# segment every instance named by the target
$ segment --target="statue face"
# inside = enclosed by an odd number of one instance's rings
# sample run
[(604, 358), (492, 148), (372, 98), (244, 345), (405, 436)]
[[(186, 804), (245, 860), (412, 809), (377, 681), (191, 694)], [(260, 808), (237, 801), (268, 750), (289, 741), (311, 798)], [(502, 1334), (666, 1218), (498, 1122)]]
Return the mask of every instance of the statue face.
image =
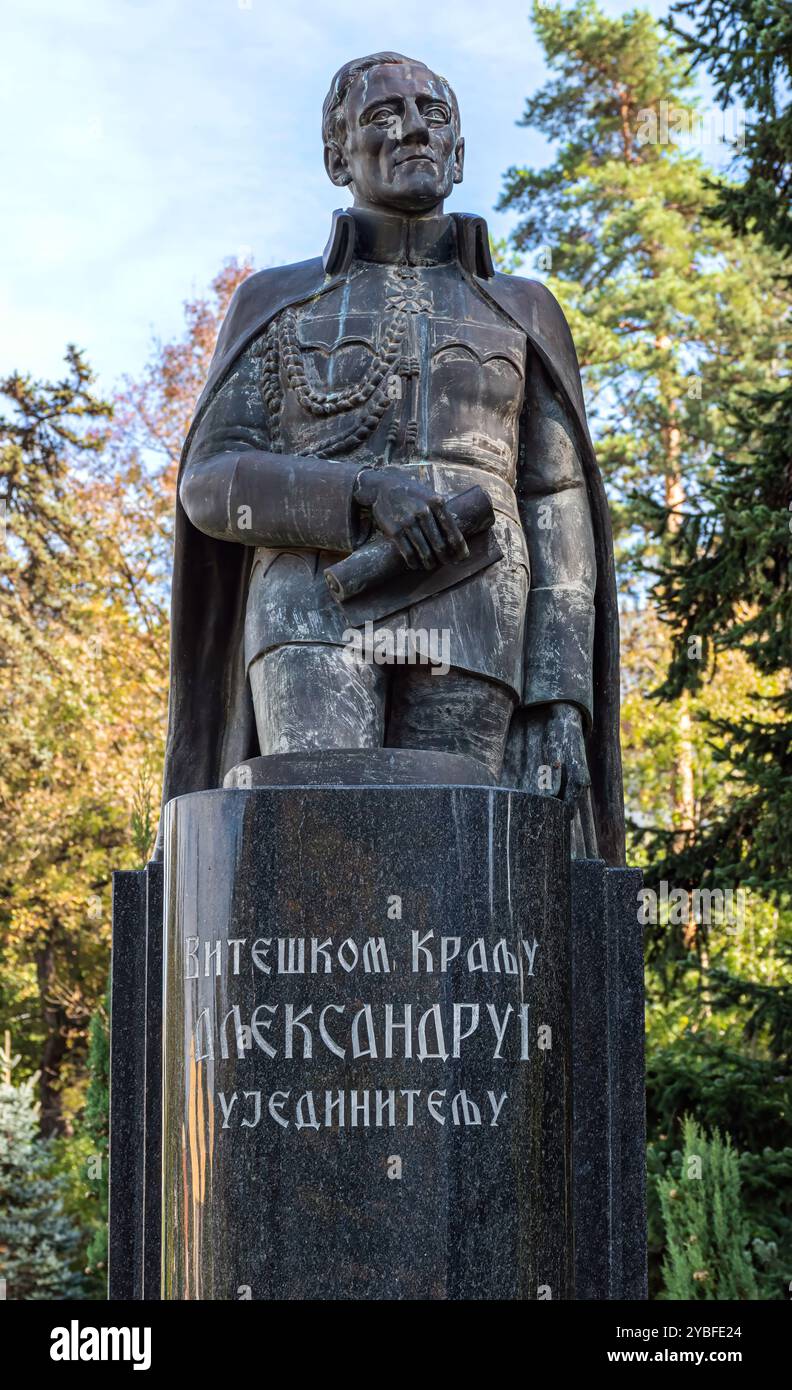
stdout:
[(454, 130), (449, 92), (440, 78), (426, 68), (409, 64), (386, 64), (368, 70), (357, 77), (346, 96), (346, 136), (342, 146), (329, 146), (325, 153), (327, 172), (336, 185), (351, 185), (356, 206), (412, 213), (439, 211), (455, 183), (462, 181), (464, 142)]

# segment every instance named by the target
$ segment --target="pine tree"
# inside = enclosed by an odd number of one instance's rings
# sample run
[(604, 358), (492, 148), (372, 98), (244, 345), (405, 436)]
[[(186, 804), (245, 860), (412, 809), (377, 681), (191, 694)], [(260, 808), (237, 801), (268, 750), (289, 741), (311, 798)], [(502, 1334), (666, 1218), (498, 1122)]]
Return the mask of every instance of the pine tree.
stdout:
[[(637, 583), (637, 602), (646, 603), (646, 564), (655, 565), (677, 532), (688, 498), (707, 492), (712, 448), (733, 430), (726, 407), (748, 386), (762, 380), (777, 350), (786, 303), (776, 291), (776, 258), (759, 244), (739, 237), (706, 215), (717, 197), (704, 161), (675, 136), (680, 126), (695, 130), (696, 102), (684, 55), (647, 12), (635, 11), (611, 20), (590, 0), (577, 0), (571, 7), (534, 3), (533, 22), (555, 77), (527, 102), (521, 124), (535, 126), (559, 146), (553, 163), (539, 171), (516, 167), (508, 170), (500, 207), (517, 211), (520, 218), (509, 240), (516, 252), (535, 252), (548, 284), (565, 308), (575, 337), (601, 462), (615, 520), (622, 587)], [(694, 741), (688, 692), (680, 689), (676, 702), (675, 756), (667, 784), (674, 844), (685, 845), (694, 833), (698, 815)]]
[(15, 1086), (5, 1079), (0, 1084), (0, 1277), (6, 1281), (5, 1296), (11, 1300), (81, 1299), (85, 1291), (82, 1277), (76, 1267), (81, 1246), (81, 1234), (63, 1213), (62, 1182), (49, 1174), (50, 1157), (46, 1143), (38, 1137), (39, 1109), (34, 1097), (34, 1081), (33, 1077)]
[(683, 1151), (675, 1156), (680, 1170), (658, 1180), (661, 1208), (666, 1230), (666, 1256), (663, 1267), (665, 1286), (663, 1297), (672, 1300), (755, 1300), (758, 1296), (755, 1274), (746, 1246), (748, 1238), (746, 1222), (740, 1198), (740, 1175), (738, 1158), (728, 1139), (724, 1142), (717, 1130), (709, 1137), (689, 1116), (683, 1124)]
[[(792, 14), (785, 0), (680, 0), (672, 6), (669, 27), (694, 65), (706, 69), (714, 84), (716, 97), (724, 109), (733, 98), (738, 98), (750, 117), (739, 148), (737, 164), (738, 181), (721, 186), (715, 213), (740, 233), (754, 228), (785, 257), (792, 247), (792, 123), (789, 98), (792, 73)], [(677, 22), (678, 16), (692, 22), (693, 28)]]
[[(760, 672), (780, 678), (779, 693), (758, 703), (752, 719), (721, 721), (717, 730), (732, 743), (734, 761), (740, 769), (733, 802), (686, 851), (682, 865), (671, 861), (668, 871), (744, 881), (786, 903), (792, 899), (788, 828), (792, 820), (792, 580), (790, 572), (792, 395), (788, 354), (778, 351), (762, 379), (731, 405), (731, 446), (713, 452), (713, 478), (706, 499), (696, 500), (682, 517), (675, 548), (667, 560), (658, 593), (681, 645), (692, 631), (706, 631), (715, 654), (727, 650), (746, 651)], [(719, 101), (742, 100), (750, 114), (744, 148), (735, 155), (736, 182), (722, 185), (709, 215), (752, 242), (759, 236), (779, 255), (778, 288), (792, 285), (792, 102), (792, 21), (788, 6), (774, 0), (691, 0), (675, 7), (675, 13), (693, 22), (693, 32), (674, 26), (692, 60), (711, 74)], [(697, 686), (702, 673), (681, 659), (674, 663), (663, 692), (672, 697)]]
[[(714, 722), (713, 732), (738, 768), (734, 796), (704, 827), (682, 856), (671, 854), (664, 871), (712, 881), (742, 881), (779, 902), (778, 923), (783, 930), (792, 898), (792, 869), (789, 848), (792, 817), (792, 583), (790, 578), (792, 394), (788, 354), (779, 353), (773, 372), (734, 408), (734, 446), (715, 453), (713, 482), (707, 507), (691, 507), (681, 521), (676, 552), (669, 555), (659, 590), (666, 615), (679, 638), (704, 626), (716, 656), (747, 652), (758, 670), (778, 683), (774, 697), (757, 700), (746, 718), (733, 711)], [(688, 0), (675, 6), (673, 26), (693, 64), (709, 72), (722, 107), (735, 99), (749, 109), (744, 147), (734, 152), (733, 181), (721, 185), (712, 213), (736, 234), (759, 236), (780, 256), (779, 283), (792, 285), (792, 13), (780, 0)], [(792, 958), (786, 944), (786, 976), (766, 983), (746, 978), (743, 971), (716, 971), (712, 984), (721, 1004), (737, 1004), (745, 1018), (745, 1036), (752, 1046), (761, 1038), (776, 1063), (766, 1080), (771, 1094), (788, 1073), (792, 985)], [(792, 1221), (778, 1221), (778, 1199), (773, 1204), (773, 1240), (760, 1231), (757, 1248), (778, 1259), (773, 1296), (784, 1297), (784, 1270), (792, 1267)], [(670, 696), (695, 687), (697, 672), (677, 662), (664, 688)], [(769, 1171), (768, 1158), (758, 1154), (743, 1156), (758, 1176)], [(778, 1153), (777, 1142), (765, 1152), (776, 1163), (789, 1163), (789, 1147)], [(761, 1177), (752, 1190), (761, 1197)]]
[[(688, 626), (662, 622), (652, 585), (680, 552), (691, 512), (708, 510), (720, 480), (718, 458), (741, 445), (740, 408), (765, 388), (783, 356), (789, 301), (779, 246), (715, 216), (726, 186), (696, 147), (698, 107), (688, 58), (679, 41), (641, 10), (611, 18), (587, 0), (534, 6), (532, 18), (554, 77), (526, 103), (523, 122), (539, 128), (555, 147), (546, 168), (508, 170), (501, 206), (517, 213), (506, 269), (527, 271), (515, 261), (530, 254), (571, 322), (581, 362), (589, 412), (614, 516), (622, 603), (622, 730), (628, 812), (633, 824), (631, 859), (642, 864), (649, 884), (663, 878), (673, 886), (738, 885), (727, 860), (703, 863), (694, 854), (713, 826), (729, 822), (745, 778), (729, 723), (748, 729), (784, 691), (784, 674), (743, 645), (713, 652), (706, 601)], [(783, 976), (788, 916), (761, 894), (767, 880), (756, 877), (743, 921), (732, 929), (660, 922), (648, 932), (648, 1115), (652, 1155), (667, 1166), (685, 1111), (737, 1138), (746, 1165), (768, 1153), (783, 1168), (789, 1143), (787, 1061), (775, 1051), (785, 1020), (771, 1015)], [(744, 1188), (752, 1238), (775, 1250), (782, 1269), (792, 1260), (787, 1219), (774, 1226), (756, 1180)], [(652, 1207), (652, 1287), (659, 1286), (662, 1224), (657, 1197)], [(669, 691), (666, 678), (682, 665), (699, 676)], [(738, 847), (751, 810), (746, 807), (732, 843)]]
[(650, 526), (661, 531), (678, 520), (685, 497), (709, 479), (708, 454), (729, 426), (723, 406), (753, 382), (762, 381), (779, 348), (788, 303), (776, 291), (777, 260), (759, 244), (737, 237), (708, 215), (718, 196), (706, 163), (676, 132), (680, 125), (696, 130), (697, 104), (685, 57), (646, 11), (634, 11), (612, 20), (591, 0), (578, 0), (572, 5), (534, 3), (531, 16), (550, 68), (558, 75), (528, 100), (520, 124), (535, 127), (559, 146), (552, 163), (538, 171), (516, 166), (507, 171), (499, 207), (517, 212), (519, 220), (509, 239), (514, 251), (531, 255), (568, 314), (583, 371), (587, 400), (623, 548), (645, 553)]

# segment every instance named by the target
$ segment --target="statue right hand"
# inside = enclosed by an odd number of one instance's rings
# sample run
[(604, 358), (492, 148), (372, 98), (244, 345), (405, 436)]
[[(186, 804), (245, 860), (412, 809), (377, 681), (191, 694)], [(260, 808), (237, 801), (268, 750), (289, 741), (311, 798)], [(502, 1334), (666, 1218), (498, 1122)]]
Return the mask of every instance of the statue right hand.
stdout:
[(357, 477), (353, 496), (359, 505), (370, 510), (372, 518), (379, 531), (395, 543), (408, 568), (432, 570), (442, 563), (467, 558), (468, 548), (461, 530), (441, 499), (433, 490), (398, 467), (366, 468)]

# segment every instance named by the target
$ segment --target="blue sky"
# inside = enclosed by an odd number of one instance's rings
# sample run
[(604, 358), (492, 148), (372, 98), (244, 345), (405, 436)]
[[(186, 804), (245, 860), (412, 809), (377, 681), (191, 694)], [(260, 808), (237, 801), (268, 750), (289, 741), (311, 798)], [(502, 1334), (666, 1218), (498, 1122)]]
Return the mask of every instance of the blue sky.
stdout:
[[(259, 267), (317, 255), (325, 243), (331, 210), (346, 200), (325, 178), (319, 130), (321, 104), (334, 70), (349, 58), (388, 47), (422, 59), (451, 79), (460, 100), (467, 147), (465, 184), (455, 192), (450, 207), (483, 213), (497, 235), (507, 230), (506, 220), (492, 212), (505, 167), (514, 162), (542, 163), (547, 152), (539, 136), (515, 126), (526, 96), (547, 78), (527, 16), (529, 0), (403, 0), (368, 5), (365, 0), (153, 0), (4, 0), (0, 36), (5, 61), (0, 101), (3, 159), (0, 211), (0, 374), (15, 368), (41, 375), (59, 375), (64, 345), (73, 340), (86, 351), (106, 390), (123, 374), (140, 371), (155, 336), (166, 340), (180, 333), (184, 299), (204, 289), (228, 255), (250, 253)], [(600, 0), (615, 15), (633, 7), (621, 0)], [(668, 10), (663, 0), (649, 0), (645, 7), (660, 15)]]

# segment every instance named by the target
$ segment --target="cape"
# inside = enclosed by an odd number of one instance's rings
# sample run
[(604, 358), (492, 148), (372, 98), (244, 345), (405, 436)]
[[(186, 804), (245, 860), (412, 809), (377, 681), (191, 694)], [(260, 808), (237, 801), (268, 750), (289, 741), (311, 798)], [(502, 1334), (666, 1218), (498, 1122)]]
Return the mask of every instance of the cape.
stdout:
[[(220, 787), (229, 768), (259, 753), (252, 704), (243, 658), (243, 623), (253, 547), (212, 539), (192, 525), (180, 501), (177, 490), (171, 606), (170, 687), (162, 805), (185, 793)], [(597, 558), (593, 668), (593, 722), (586, 738), (599, 856), (615, 867), (624, 863), (624, 815), (619, 729), (619, 626), (610, 515), (587, 424), (579, 367), (571, 333), (559, 304), (541, 282), (493, 272), (484, 219), (454, 213), (462, 267), (484, 295), (510, 317), (523, 332), (565, 400), (574, 421), (587, 482)], [(323, 257), (255, 273), (237, 288), (220, 331), (209, 374), (182, 452), (179, 480), (196, 426), (242, 352), (285, 307), (314, 301), (341, 281), (351, 258), (349, 214), (335, 213), (332, 236)], [(163, 816), (153, 857), (162, 856)]]

